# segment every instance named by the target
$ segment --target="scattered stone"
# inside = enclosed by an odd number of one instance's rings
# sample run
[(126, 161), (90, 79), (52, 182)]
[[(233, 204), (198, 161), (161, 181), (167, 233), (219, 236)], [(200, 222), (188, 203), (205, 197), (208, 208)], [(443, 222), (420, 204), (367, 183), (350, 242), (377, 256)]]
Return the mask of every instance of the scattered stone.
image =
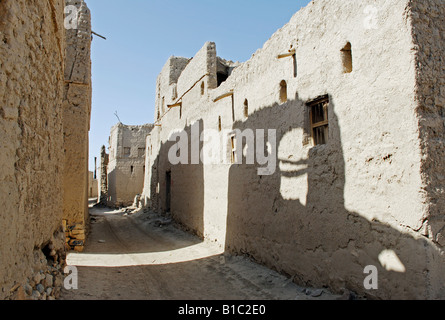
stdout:
[(80, 246), (84, 246), (84, 241), (78, 240), (71, 240), (69, 243), (70, 246), (73, 247)]
[(61, 290), (60, 288), (62, 287), (58, 287), (54, 289), (54, 297), (57, 299), (59, 299)]
[(15, 292), (20, 286), (20, 284), (16, 283), (18, 284), (16, 284), (11, 288), (10, 292)]
[(100, 240), (97, 242), (102, 243), (106, 243), (106, 241), (104, 240)]
[(27, 283), (24, 286), (25, 293), (29, 296), (31, 296), (33, 291), (33, 289), (31, 285)]
[(51, 294), (53, 290), (52, 288), (47, 288), (45, 292), (47, 295), (47, 296), (51, 296)]
[(36, 290), (41, 294), (43, 294), (45, 290), (44, 286), (42, 284), (38, 284), (36, 287)]
[(349, 290), (345, 289), (343, 289), (343, 293), (341, 297), (337, 298), (337, 300), (351, 300), (351, 294)]
[(317, 289), (319, 290), (314, 290), (316, 291), (312, 292), (311, 296), (314, 297), (321, 297), (324, 292), (322, 289)]
[(34, 290), (31, 297), (32, 297), (33, 300), (39, 300), (41, 297), (41, 295), (38, 291)]
[(19, 287), (17, 291), (16, 292), (16, 300), (22, 301), (26, 300), (26, 294), (23, 287)]
[(84, 246), (83, 245), (81, 246), (76, 246), (74, 247), (74, 251), (79, 252), (83, 252), (84, 250)]
[(58, 274), (55, 279), (54, 282), (54, 287), (57, 288), (61, 287), (63, 284), (63, 276), (60, 274)]
[(35, 274), (33, 279), (36, 284), (39, 284), (44, 278), (44, 277), (41, 273), (37, 273)]
[(52, 275), (48, 274), (47, 274), (44, 281), (44, 286), (47, 287), (52, 287), (53, 285), (54, 280)]
[(15, 285), (11, 290), (11, 294), (9, 298), (10, 300), (17, 301), (21, 301), (26, 300), (26, 295), (24, 290), (22, 286), (18, 285), (19, 286)]

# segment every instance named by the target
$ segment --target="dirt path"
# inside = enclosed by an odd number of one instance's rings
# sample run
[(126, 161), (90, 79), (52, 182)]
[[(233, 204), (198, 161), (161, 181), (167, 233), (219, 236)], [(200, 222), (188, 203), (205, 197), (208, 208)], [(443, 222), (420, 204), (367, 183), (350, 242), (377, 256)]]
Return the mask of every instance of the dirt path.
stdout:
[(335, 299), (339, 296), (333, 296), (325, 290), (317, 297), (321, 292), (310, 288), (311, 295), (305, 289), (297, 286), (288, 279), (243, 257), (226, 256), (219, 247), (201, 241), (195, 237), (176, 228), (167, 220), (154, 214), (139, 213), (132, 216), (124, 216), (123, 212), (91, 208), (92, 228), (84, 254), (70, 253), (68, 257), (68, 265), (76, 266), (78, 270), (78, 290), (63, 290), (61, 300), (222, 300), (275, 300)]

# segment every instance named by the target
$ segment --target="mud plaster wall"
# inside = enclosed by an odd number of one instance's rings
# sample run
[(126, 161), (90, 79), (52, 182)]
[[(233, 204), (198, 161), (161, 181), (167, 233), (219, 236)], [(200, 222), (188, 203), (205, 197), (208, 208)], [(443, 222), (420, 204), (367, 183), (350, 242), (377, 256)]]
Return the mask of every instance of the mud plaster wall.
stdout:
[(107, 168), (109, 160), (109, 154), (106, 153), (106, 147), (102, 145), (101, 150), (100, 165), (99, 169), (98, 186), (99, 187), (98, 194), (99, 195), (98, 202), (99, 203), (103, 205), (106, 205), (107, 201), (108, 187), (107, 174)]
[[(246, 62), (234, 70), (230, 78), (214, 91), (209, 79), (203, 95), (196, 81), (208, 73), (214, 77), (215, 48), (209, 43), (194, 57), (178, 79), (178, 97), (184, 95), (181, 108), (174, 108), (165, 114), (147, 141), (151, 146), (144, 195), (150, 205), (161, 212), (166, 210), (166, 172), (172, 172), (171, 209), (174, 218), (208, 240), (220, 242), (230, 252), (248, 254), (260, 262), (289, 275), (300, 283), (329, 287), (337, 291), (347, 288), (371, 297), (386, 298), (425, 298), (444, 297), (443, 250), (424, 234), (425, 218), (444, 209), (441, 200), (428, 204), (436, 187), (440, 186), (443, 157), (423, 158), (431, 139), (419, 121), (419, 87), (432, 88), (421, 82), (437, 80), (428, 71), (441, 74), (443, 70), (442, 50), (437, 49), (435, 63), (414, 48), (412, 33), (417, 33), (428, 46), (433, 46), (433, 39), (442, 33), (433, 26), (441, 22), (437, 10), (443, 10), (443, 1), (428, 1), (434, 8), (431, 18), (420, 1), (401, 1), (394, 3), (381, 0), (354, 2), (332, 1), (314, 1), (298, 13)], [(166, 156), (173, 143), (167, 141), (173, 130), (191, 131), (193, 123), (199, 123), (202, 128), (217, 129), (220, 116), (223, 129), (276, 129), (278, 138), (278, 160), (276, 173), (271, 176), (258, 177), (257, 166), (237, 165), (171, 165)], [(307, 101), (325, 94), (330, 95), (328, 145), (315, 147), (304, 144), (307, 133)], [(364, 267), (375, 264), (379, 272), (379, 290), (369, 291), (363, 288)], [(341, 51), (349, 41), (352, 45), (353, 72), (344, 74)], [(365, 9), (370, 4), (378, 9), (377, 28), (367, 28), (365, 22), (368, 17)], [(292, 58), (277, 59), (278, 55), (289, 52), (293, 47), (296, 51), (297, 73), (295, 78)], [(436, 110), (428, 113), (427, 127), (436, 122), (441, 129), (442, 122)], [(280, 83), (284, 79), (287, 83), (288, 103), (280, 102)], [(212, 102), (216, 98), (234, 89), (234, 96)], [(437, 99), (438, 85), (424, 97)], [(249, 116), (245, 119), (243, 104), (248, 99)], [(412, 25), (411, 11), (415, 17), (421, 12), (423, 17)], [(165, 96), (162, 85), (159, 96)], [(419, 59), (424, 63), (416, 68)]]
[(153, 127), (152, 125), (136, 126), (127, 126), (120, 123), (115, 126), (111, 129), (110, 140), (110, 149), (109, 162), (107, 168), (107, 179), (108, 183), (107, 192), (108, 205), (113, 206), (130, 206), (133, 202), (136, 195), (142, 194), (144, 182), (145, 161), (146, 139)]
[[(421, 170), (428, 209), (420, 232), (433, 241), (443, 250), (445, 243), (445, 217), (444, 213), (445, 201), (444, 197), (445, 187), (444, 176), (445, 138), (445, 58), (444, 53), (445, 41), (445, 6), (443, 1), (410, 1), (410, 16), (413, 27), (412, 33), (414, 41), (414, 49), (416, 53), (416, 72), (417, 84), (416, 93), (417, 111), (419, 122), (419, 134), (422, 156), (422, 165)], [(443, 286), (443, 266), (439, 266), (443, 260), (430, 258), (429, 263), (436, 263), (437, 267), (429, 271), (429, 279), (430, 285), (438, 289)]]
[(62, 212), (63, 144), (62, 103), (64, 90), (63, 85), (64, 78), (63, 69), (65, 53), (63, 18), (64, 1), (58, 0), (41, 1), (37, 0), (1, 0), (0, 5), (0, 153), (0, 191), (0, 201), (2, 208), (0, 215), (0, 299), (8, 298), (11, 288), (16, 284), (21, 284), (31, 275), (34, 262), (33, 252), (53, 240), (53, 235), (61, 229)]
[(89, 185), (88, 196), (90, 198), (97, 198), (98, 196), (98, 180), (94, 178), (94, 174), (93, 172), (89, 172), (89, 178), (88, 187)]
[[(78, 231), (85, 230), (88, 213), (88, 153), (89, 129), (91, 113), (91, 40), (91, 14), (85, 2), (78, 0), (67, 0), (65, 4), (77, 6), (78, 10), (77, 29), (66, 29), (66, 40), (65, 91), (63, 110), (65, 164), (63, 197), (64, 203), (64, 219), (69, 228), (77, 227)], [(74, 236), (68, 235), (68, 240), (77, 238)], [(84, 235), (80, 235), (79, 241), (83, 242)]]

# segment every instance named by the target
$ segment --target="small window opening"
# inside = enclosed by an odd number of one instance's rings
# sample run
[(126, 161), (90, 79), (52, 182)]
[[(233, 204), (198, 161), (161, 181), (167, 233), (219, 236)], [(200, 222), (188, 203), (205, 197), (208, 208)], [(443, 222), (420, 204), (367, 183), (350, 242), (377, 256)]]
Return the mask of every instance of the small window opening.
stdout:
[(177, 98), (177, 85), (174, 85), (172, 91), (172, 100), (176, 100)]
[(224, 82), (228, 79), (228, 74), (219, 72), (217, 74), (217, 83), (218, 87)]
[(288, 99), (287, 90), (287, 84), (285, 80), (282, 80), (280, 84), (280, 102), (282, 103), (286, 103)]
[(134, 172), (134, 166), (131, 166), (131, 174), (135, 173)]
[(218, 119), (218, 129), (220, 133), (222, 130), (222, 122), (221, 115)]
[(244, 117), (247, 118), (248, 118), (249, 112), (249, 107), (247, 98), (244, 102)]
[(235, 102), (234, 95), (232, 95), (231, 97), (231, 101), (232, 117), (232, 121), (235, 122)]
[(236, 141), (236, 137), (235, 136), (231, 136), (231, 163), (233, 164), (237, 163)]
[(328, 97), (323, 97), (308, 104), (310, 117), (311, 133), (313, 144), (314, 146), (319, 145), (327, 144), (328, 141), (329, 129), (328, 115), (329, 99)]
[(205, 93), (205, 84), (203, 81), (201, 84), (201, 95), (203, 96)]
[(352, 51), (352, 47), (350, 42), (348, 42), (345, 47), (341, 50), (342, 56), (343, 69), (343, 73), (351, 73), (353, 70)]

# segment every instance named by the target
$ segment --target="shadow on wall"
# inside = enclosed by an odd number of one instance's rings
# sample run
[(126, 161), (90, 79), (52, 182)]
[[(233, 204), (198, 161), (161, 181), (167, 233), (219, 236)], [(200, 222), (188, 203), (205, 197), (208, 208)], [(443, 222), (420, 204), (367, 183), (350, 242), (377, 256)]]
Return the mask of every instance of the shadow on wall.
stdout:
[[(151, 174), (151, 207), (155, 208), (160, 212), (171, 212), (173, 219), (187, 229), (202, 238), (204, 237), (204, 176), (203, 165), (200, 160), (198, 164), (192, 164), (192, 152), (188, 152), (188, 164), (184, 164), (172, 165), (169, 160), (168, 155), (172, 148), (177, 143), (169, 141), (160, 145), (160, 150), (156, 159), (154, 159)], [(186, 127), (183, 132), (188, 137), (192, 137), (192, 127), (199, 127), (199, 132), (194, 134), (201, 135), (203, 128), (203, 121), (200, 120), (195, 123)], [(192, 139), (188, 139), (188, 150), (192, 150)], [(202, 142), (199, 142), (199, 150), (202, 150)], [(179, 156), (180, 150), (177, 151)]]
[[(340, 129), (335, 109), (335, 101), (329, 100), (329, 139), (327, 144), (314, 147), (304, 156), (294, 154), (285, 158), (280, 150), (294, 143), (302, 148), (304, 133), (309, 134), (308, 117), (302, 110), (308, 110), (307, 105), (296, 96), (295, 100), (262, 109), (250, 115), (247, 120), (235, 122), (234, 129), (276, 129), (278, 158), (276, 172), (270, 176), (258, 176), (257, 166), (242, 164), (232, 166), (229, 174), (228, 211), (226, 235), (226, 251), (237, 254), (247, 254), (260, 263), (293, 277), (300, 285), (327, 286), (333, 290), (340, 291), (344, 288), (372, 297), (391, 299), (445, 298), (443, 266), (444, 260), (439, 251), (425, 238), (416, 239), (378, 221), (370, 221), (346, 209), (344, 203), (345, 170)], [(378, 290), (365, 290), (364, 281), (367, 276), (363, 271), (369, 264), (378, 268)], [(299, 187), (307, 187), (299, 199), (282, 195)], [(300, 132), (300, 141), (292, 138), (294, 132)], [(301, 181), (292, 183), (295, 178)]]
[[(142, 188), (141, 184), (138, 180), (139, 175), (143, 177), (143, 169), (140, 167), (134, 167), (129, 165), (126, 167), (116, 167), (108, 172), (107, 181), (108, 179), (107, 205), (112, 208), (122, 208), (131, 206), (134, 202), (134, 198), (136, 195), (141, 193)], [(136, 173), (130, 172), (130, 168), (136, 171)]]

